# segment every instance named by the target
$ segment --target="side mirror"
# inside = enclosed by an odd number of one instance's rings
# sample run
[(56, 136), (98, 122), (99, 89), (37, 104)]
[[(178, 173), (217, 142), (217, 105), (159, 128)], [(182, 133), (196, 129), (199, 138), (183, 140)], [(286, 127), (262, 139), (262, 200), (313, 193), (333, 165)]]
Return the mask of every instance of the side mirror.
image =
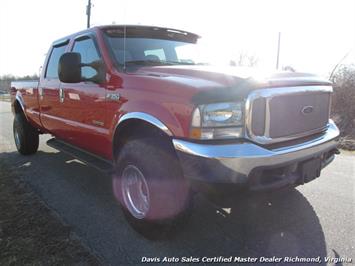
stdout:
[(96, 72), (96, 73), (97, 74), (92, 77), (83, 80), (86, 81), (91, 81), (99, 84), (105, 82), (106, 76), (106, 70), (104, 62), (102, 60), (98, 60), (87, 64), (81, 64), (82, 67), (89, 67), (93, 68)]
[(69, 52), (64, 54), (60, 57), (59, 61), (58, 70), (58, 75), (61, 82), (68, 83), (78, 83), (82, 81), (81, 72), (81, 56), (79, 53)]
[[(70, 52), (62, 54), (59, 60), (58, 71), (58, 75), (61, 82), (68, 83), (78, 83), (82, 81), (90, 81), (96, 83), (104, 83), (106, 76), (106, 70), (105, 65), (102, 60), (98, 60), (87, 64), (81, 62), (81, 57), (80, 53)], [(82, 78), (82, 67), (88, 67), (92, 68), (96, 71), (95, 75), (89, 78)]]

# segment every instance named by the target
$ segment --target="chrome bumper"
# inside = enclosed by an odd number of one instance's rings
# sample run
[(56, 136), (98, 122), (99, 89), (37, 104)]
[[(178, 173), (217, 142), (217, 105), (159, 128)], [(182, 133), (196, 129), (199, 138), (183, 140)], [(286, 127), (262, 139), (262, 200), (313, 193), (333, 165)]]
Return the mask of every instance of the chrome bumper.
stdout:
[(255, 169), (264, 167), (267, 168), (278, 167), (285, 165), (304, 161), (308, 159), (319, 157), (336, 148), (337, 144), (336, 140), (339, 135), (339, 131), (334, 122), (330, 120), (327, 131), (319, 137), (297, 145), (289, 146), (276, 149), (268, 149), (250, 142), (245, 142), (234, 144), (225, 144), (221, 145), (207, 144), (200, 144), (178, 139), (173, 139), (173, 144), (178, 154), (184, 173), (188, 178), (207, 182), (230, 183), (247, 183), (251, 173)]

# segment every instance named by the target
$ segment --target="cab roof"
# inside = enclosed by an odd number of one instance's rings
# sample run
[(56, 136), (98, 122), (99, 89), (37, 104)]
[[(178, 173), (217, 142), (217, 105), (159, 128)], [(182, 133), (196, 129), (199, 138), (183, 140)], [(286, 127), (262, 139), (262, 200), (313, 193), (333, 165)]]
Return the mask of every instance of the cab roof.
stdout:
[(52, 43), (53, 46), (61, 45), (67, 42), (74, 36), (75, 36), (99, 30), (103, 31), (110, 36), (122, 36), (126, 35), (126, 37), (146, 37), (155, 38), (174, 39), (189, 42), (195, 43), (201, 37), (198, 35), (187, 31), (171, 28), (154, 26), (140, 25), (103, 25), (101, 26), (96, 26), (67, 36), (57, 40)]

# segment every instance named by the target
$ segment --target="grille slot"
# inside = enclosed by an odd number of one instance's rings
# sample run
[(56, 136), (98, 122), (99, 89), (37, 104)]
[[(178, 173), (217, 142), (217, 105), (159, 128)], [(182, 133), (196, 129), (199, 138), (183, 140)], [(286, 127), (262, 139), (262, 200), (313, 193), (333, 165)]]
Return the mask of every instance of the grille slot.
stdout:
[(247, 99), (246, 112), (247, 130), (249, 137), (253, 140), (262, 144), (266, 144), (279, 142), (299, 138), (322, 131), (327, 127), (329, 119), (329, 114), (330, 100), (332, 89), (330, 86), (314, 86), (312, 87), (300, 87), (280, 88), (260, 90), (252, 92)]
[[(309, 95), (300, 95), (282, 96), (276, 97), (270, 100), (270, 138), (276, 138), (298, 134), (312, 130), (324, 128), (328, 123), (329, 109), (329, 94), (311, 94)], [(302, 113), (302, 110), (306, 107), (312, 107), (312, 112), (308, 113)]]
[(265, 98), (258, 98), (253, 102), (252, 125), (252, 130), (256, 136), (261, 136), (264, 134), (265, 130), (265, 116), (266, 102)]

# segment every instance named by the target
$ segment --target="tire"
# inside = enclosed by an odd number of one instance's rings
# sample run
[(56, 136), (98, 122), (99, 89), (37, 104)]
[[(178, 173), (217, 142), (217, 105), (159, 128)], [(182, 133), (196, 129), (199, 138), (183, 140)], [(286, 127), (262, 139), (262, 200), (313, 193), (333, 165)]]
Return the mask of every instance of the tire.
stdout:
[(19, 153), (23, 155), (28, 155), (36, 153), (38, 149), (39, 143), (39, 134), (37, 129), (35, 128), (30, 124), (22, 113), (17, 113), (14, 118), (13, 129), (13, 133), (16, 147)]
[(183, 176), (177, 157), (171, 145), (168, 141), (165, 142), (150, 138), (144, 139), (135, 139), (127, 142), (123, 147), (116, 161), (116, 165), (115, 174), (113, 178), (113, 189), (115, 197), (120, 203), (126, 217), (131, 226), (138, 232), (147, 238), (156, 240), (171, 237), (178, 227), (180, 227), (190, 215), (192, 206), (192, 200), (189, 185)]

